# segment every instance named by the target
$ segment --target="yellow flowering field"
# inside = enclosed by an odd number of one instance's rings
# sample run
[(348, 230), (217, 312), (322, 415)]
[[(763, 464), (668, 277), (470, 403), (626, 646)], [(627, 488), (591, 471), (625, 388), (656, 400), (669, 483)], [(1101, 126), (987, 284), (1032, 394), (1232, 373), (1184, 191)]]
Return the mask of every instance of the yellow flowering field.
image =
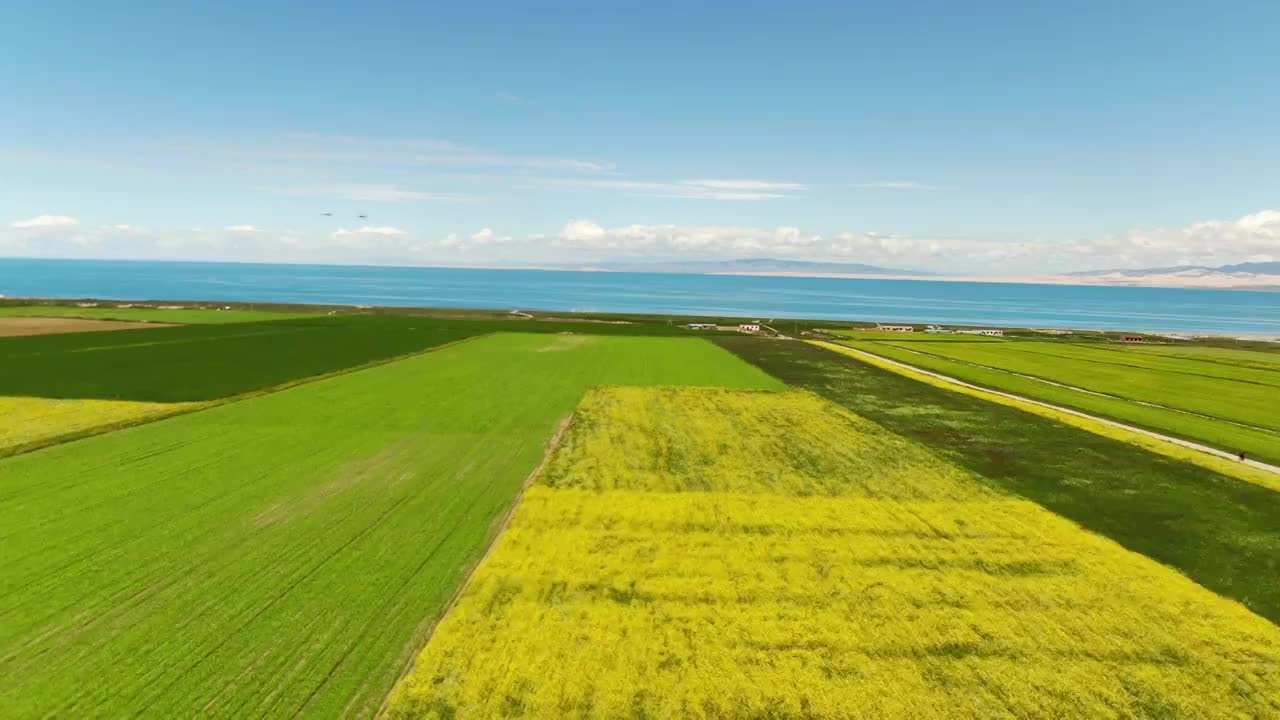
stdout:
[(1000, 495), (922, 447), (806, 393), (614, 388), (593, 390), (581, 405), (572, 429), (536, 484), (528, 489), (509, 526), (390, 699), (390, 717), (902, 717), (1266, 717), (1280, 715), (1280, 629), (1179, 574), (1020, 499)]
[(940, 461), (917, 445), (808, 392), (744, 392), (713, 389), (617, 387), (590, 392), (578, 406), (573, 427), (541, 477), (541, 483), (554, 488), (572, 487), (597, 490), (764, 492), (782, 495), (845, 495), (853, 493), (875, 497), (953, 499), (978, 497), (990, 493), (965, 471)]
[(0, 417), (5, 418), (0, 424), (0, 455), (24, 448), (35, 447), (58, 438), (90, 432), (99, 429), (151, 419), (186, 411), (198, 407), (203, 403), (167, 403), (78, 399), (58, 399), (27, 397), (0, 397)]

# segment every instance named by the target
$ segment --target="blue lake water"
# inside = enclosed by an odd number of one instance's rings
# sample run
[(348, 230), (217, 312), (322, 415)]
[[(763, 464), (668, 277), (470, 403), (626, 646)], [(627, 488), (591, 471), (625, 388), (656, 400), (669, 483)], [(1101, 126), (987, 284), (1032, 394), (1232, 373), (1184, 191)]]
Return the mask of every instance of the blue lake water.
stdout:
[(0, 259), (0, 296), (15, 297), (284, 302), (570, 311), (727, 315), (765, 318), (810, 318), (1151, 331), (1280, 335), (1280, 293), (1197, 289), (1143, 288), (873, 279), (719, 276), (680, 274), (218, 263)]

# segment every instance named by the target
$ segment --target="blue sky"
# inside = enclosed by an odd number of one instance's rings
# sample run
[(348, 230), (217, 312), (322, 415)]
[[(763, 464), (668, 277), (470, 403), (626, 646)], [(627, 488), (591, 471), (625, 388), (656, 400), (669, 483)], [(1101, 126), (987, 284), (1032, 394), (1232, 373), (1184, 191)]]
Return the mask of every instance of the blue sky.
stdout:
[(731, 3), (111, 2), (44, 1), (10, 5), (0, 35), (0, 254), (408, 263), (550, 262), (568, 259), (777, 256), (972, 271), (1043, 272), (1117, 266), (1280, 259), (1280, 2), (1260, 1)]

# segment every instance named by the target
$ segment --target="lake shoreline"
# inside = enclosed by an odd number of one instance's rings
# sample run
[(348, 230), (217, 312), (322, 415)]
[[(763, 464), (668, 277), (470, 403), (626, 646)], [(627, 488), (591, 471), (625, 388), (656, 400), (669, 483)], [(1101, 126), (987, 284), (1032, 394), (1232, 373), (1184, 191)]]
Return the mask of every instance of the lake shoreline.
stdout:
[(119, 302), (258, 303), (281, 305), (473, 309), (541, 311), (582, 315), (623, 314), (679, 318), (720, 317), (753, 320), (939, 324), (1244, 337), (1280, 337), (1280, 307), (1275, 294), (1258, 291), (983, 282), (968, 280), (933, 282), (919, 278), (848, 278), (765, 275), (604, 272), (550, 270), (294, 265), (226, 263), (43, 260), (0, 260), (0, 297), (47, 298), (68, 301), (92, 299)]
[[(626, 313), (602, 313), (530, 308), (512, 309), (476, 307), (389, 306), (320, 303), (275, 303), (267, 302), (118, 298), (0, 297), (0, 319), (7, 315), (5, 308), (45, 306), (59, 309), (58, 315), (73, 317), (75, 309), (84, 309), (86, 316), (105, 310), (152, 310), (160, 313), (190, 311), (219, 312), (242, 312), (246, 310), (281, 314), (281, 319), (298, 319), (299, 315), (324, 316), (338, 314), (403, 314), (436, 317), (462, 316), (487, 319), (619, 323), (665, 321), (680, 324), (712, 319), (731, 325), (741, 322), (760, 322), (759, 316), (711, 316), (703, 314)], [(1229, 340), (1280, 344), (1280, 334), (1256, 333), (1215, 333), (1193, 334), (1153, 330), (1101, 330), (1094, 328), (1034, 327), (1005, 324), (963, 323), (959, 324), (912, 322), (907, 324), (924, 326), (936, 325), (954, 330), (967, 325), (976, 328), (1000, 328), (1012, 333), (1033, 333), (1047, 336), (1079, 334), (1082, 339), (1126, 332), (1144, 334), (1172, 340), (1199, 341)], [(841, 326), (872, 329), (864, 321), (823, 318), (785, 318), (767, 319), (781, 328), (780, 335), (790, 325), (806, 330)], [(157, 320), (143, 320), (138, 322), (160, 326), (166, 324)], [(893, 339), (896, 333), (885, 331), (884, 339)], [(926, 334), (921, 326), (913, 335), (918, 337)]]

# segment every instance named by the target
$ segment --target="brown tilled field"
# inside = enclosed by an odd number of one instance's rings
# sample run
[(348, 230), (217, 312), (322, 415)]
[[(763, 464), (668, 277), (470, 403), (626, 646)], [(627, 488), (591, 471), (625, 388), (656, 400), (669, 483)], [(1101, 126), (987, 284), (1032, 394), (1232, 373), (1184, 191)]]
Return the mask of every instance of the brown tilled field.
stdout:
[(173, 325), (164, 323), (146, 323), (110, 320), (94, 320), (75, 318), (11, 317), (0, 317), (0, 337), (9, 337), (80, 332), (105, 331), (166, 327)]

